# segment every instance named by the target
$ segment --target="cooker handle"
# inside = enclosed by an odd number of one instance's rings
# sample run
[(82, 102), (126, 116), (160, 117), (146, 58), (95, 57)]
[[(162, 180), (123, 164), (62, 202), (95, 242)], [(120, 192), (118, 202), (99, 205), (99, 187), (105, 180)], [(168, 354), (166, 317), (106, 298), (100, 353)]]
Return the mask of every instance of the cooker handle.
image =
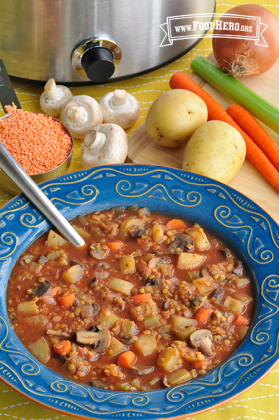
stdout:
[(84, 53), (81, 61), (82, 67), (83, 67), (88, 78), (92, 81), (97, 83), (101, 83), (107, 81), (113, 74), (115, 70), (114, 60), (112, 52), (106, 48), (101, 47), (97, 48), (91, 48)]

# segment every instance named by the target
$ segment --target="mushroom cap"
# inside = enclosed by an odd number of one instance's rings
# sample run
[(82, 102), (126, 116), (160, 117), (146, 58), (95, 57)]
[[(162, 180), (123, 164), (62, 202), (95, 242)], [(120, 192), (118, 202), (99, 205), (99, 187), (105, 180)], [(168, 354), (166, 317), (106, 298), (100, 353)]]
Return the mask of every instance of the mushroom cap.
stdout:
[(193, 238), (189, 235), (181, 233), (179, 233), (175, 235), (175, 239), (171, 242), (166, 252), (176, 255), (180, 253), (181, 252), (186, 252), (193, 251), (194, 249), (194, 242)]
[(213, 340), (211, 331), (207, 329), (200, 329), (193, 332), (190, 336), (190, 341), (191, 345), (195, 348), (198, 348), (204, 355), (208, 356), (212, 356), (211, 345), (212, 347)]
[(99, 332), (91, 331), (77, 331), (76, 334), (76, 339), (77, 343), (81, 344), (90, 345), (94, 346), (94, 351), (98, 353), (102, 353), (106, 351), (109, 347), (111, 342), (111, 336), (110, 331), (106, 328), (104, 329), (97, 331)]
[(60, 117), (62, 108), (73, 96), (72, 92), (71, 91), (68, 87), (62, 85), (58, 85), (56, 86), (58, 93), (55, 99), (49, 99), (45, 90), (40, 97), (40, 106), (43, 112), (48, 115), (53, 117), (58, 118)]
[(147, 366), (135, 365), (131, 365), (129, 369), (131, 373), (135, 374), (140, 376), (147, 375), (153, 372), (155, 368), (155, 366)]
[(116, 92), (109, 92), (100, 99), (99, 103), (102, 109), (103, 115), (103, 123), (113, 123), (118, 125), (124, 129), (131, 127), (137, 120), (140, 115), (140, 106), (138, 100), (132, 95), (126, 92), (126, 99), (121, 105), (117, 106), (113, 105), (112, 100)]
[(48, 280), (47, 279), (43, 279), (43, 281), (40, 281), (35, 288), (33, 295), (33, 297), (37, 297), (40, 298), (48, 294), (52, 288), (53, 287), (52, 283)]
[(108, 246), (104, 245), (97, 244), (97, 246), (92, 245), (92, 249), (90, 251), (90, 255), (95, 258), (99, 260), (102, 259), (106, 258), (109, 253), (110, 250)]
[[(103, 119), (103, 115), (101, 107), (95, 99), (87, 95), (78, 95), (73, 97), (62, 107), (61, 116), (61, 120), (69, 129), (74, 137), (79, 139), (83, 139), (86, 133), (94, 129), (94, 127), (102, 123)], [(71, 110), (71, 113), (68, 111)]]
[(101, 124), (95, 127), (93, 131), (99, 132), (103, 134), (105, 139), (102, 143), (101, 147), (96, 148), (93, 142), (90, 146), (85, 145), (88, 144), (86, 140), (91, 133), (87, 133), (81, 147), (81, 162), (84, 167), (92, 167), (105, 164), (123, 163), (127, 157), (128, 151), (128, 143), (127, 136), (124, 130), (119, 126), (115, 124), (107, 123), (105, 124)]

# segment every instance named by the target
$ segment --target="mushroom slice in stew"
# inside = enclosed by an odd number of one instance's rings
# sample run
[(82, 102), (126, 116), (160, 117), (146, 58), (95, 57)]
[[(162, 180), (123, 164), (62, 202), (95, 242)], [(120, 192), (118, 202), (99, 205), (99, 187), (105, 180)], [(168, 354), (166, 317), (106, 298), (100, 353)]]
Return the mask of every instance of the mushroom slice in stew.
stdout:
[(97, 332), (91, 331), (77, 331), (76, 334), (76, 341), (78, 344), (91, 345), (92, 345), (95, 351), (99, 353), (103, 353), (104, 352), (109, 348), (111, 341), (111, 334), (109, 330), (107, 329), (102, 329)]
[(48, 280), (43, 278), (41, 279), (40, 279), (38, 284), (37, 284), (35, 288), (32, 296), (40, 298), (48, 294), (52, 288), (53, 286), (51, 282)]
[(211, 331), (207, 329), (201, 329), (196, 331), (191, 334), (190, 339), (191, 345), (195, 348), (199, 349), (204, 355), (208, 356), (212, 356), (213, 354), (211, 348), (213, 343), (213, 339)]
[(237, 260), (236, 264), (232, 271), (232, 273), (238, 276), (239, 276), (243, 275), (243, 263), (239, 260)]
[(129, 226), (128, 230), (132, 238), (142, 237), (142, 236), (146, 235), (147, 229), (146, 229), (142, 226), (134, 225), (130, 227)]
[(194, 248), (194, 241), (192, 237), (189, 235), (180, 233), (175, 236), (175, 238), (170, 244), (167, 250), (168, 253), (172, 254), (176, 254), (176, 255), (182, 252), (192, 251)]
[(109, 389), (109, 386), (105, 383), (100, 380), (94, 379), (96, 380), (90, 380), (90, 386), (101, 389)]
[(101, 260), (99, 259), (103, 259), (107, 257), (109, 253), (109, 247), (105, 245), (101, 245), (100, 243), (96, 244), (91, 244), (90, 249), (90, 255), (95, 258)]
[(130, 372), (136, 375), (141, 375), (139, 376), (146, 375), (147, 375), (153, 372), (155, 368), (155, 366), (145, 366), (133, 365), (129, 367), (130, 371)]

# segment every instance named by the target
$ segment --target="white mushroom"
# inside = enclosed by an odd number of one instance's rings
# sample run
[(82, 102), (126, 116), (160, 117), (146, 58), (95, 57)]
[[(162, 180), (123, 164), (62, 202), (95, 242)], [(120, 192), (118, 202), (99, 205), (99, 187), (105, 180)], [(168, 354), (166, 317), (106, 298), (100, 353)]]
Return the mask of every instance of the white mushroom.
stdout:
[(116, 89), (114, 92), (110, 92), (106, 94), (100, 99), (99, 103), (102, 109), (103, 113), (103, 119), (104, 123), (113, 123), (118, 125), (125, 129), (130, 127), (136, 122), (140, 115), (140, 106), (138, 100), (134, 96), (130, 94), (125, 90), (120, 89)]
[(92, 130), (96, 126), (102, 123), (103, 119), (102, 109), (98, 103), (95, 99), (89, 96), (85, 95), (77, 95), (79, 96), (74, 96), (63, 106), (62, 110), (61, 119), (64, 124), (68, 127), (74, 137), (78, 139), (83, 139), (86, 133)]
[(87, 331), (81, 330), (76, 332), (76, 341), (78, 344), (91, 345), (93, 346), (95, 351), (98, 353), (102, 353), (106, 351), (109, 347), (111, 342), (111, 334), (109, 330), (105, 328), (106, 329), (95, 331)]
[(56, 85), (55, 79), (51, 78), (47, 82), (44, 87), (44, 91), (40, 97), (40, 107), (44, 113), (53, 117), (59, 118), (61, 114), (61, 110), (67, 101), (71, 99), (73, 95), (71, 91), (68, 87), (61, 85)]
[(190, 335), (190, 341), (191, 345), (195, 348), (198, 348), (204, 355), (208, 356), (212, 356), (212, 352), (211, 348), (213, 343), (213, 339), (211, 331), (207, 329), (199, 329), (201, 330), (197, 330)]
[(84, 167), (93, 167), (99, 165), (106, 164), (123, 163), (127, 157), (128, 149), (128, 142), (126, 133), (121, 127), (115, 124), (100, 124), (94, 128), (94, 130), (86, 134), (81, 149), (81, 162)]

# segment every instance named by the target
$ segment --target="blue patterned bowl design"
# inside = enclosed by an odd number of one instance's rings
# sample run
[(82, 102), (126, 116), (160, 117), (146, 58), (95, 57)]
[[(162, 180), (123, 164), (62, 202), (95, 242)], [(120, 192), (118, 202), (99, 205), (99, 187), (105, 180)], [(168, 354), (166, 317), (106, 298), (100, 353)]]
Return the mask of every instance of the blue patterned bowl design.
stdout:
[(129, 393), (100, 390), (65, 379), (45, 367), (26, 350), (12, 329), (6, 309), (6, 288), (11, 270), (16, 260), (33, 241), (51, 226), (35, 207), (22, 195), (17, 196), (0, 209), (0, 378), (15, 390), (37, 403), (67, 415), (90, 419), (138, 418), (151, 419), (164, 419), (180, 417), (210, 409), (232, 398), (249, 388), (271, 369), (278, 359), (279, 303), (279, 227), (259, 206), (241, 194), (227, 186), (210, 179), (179, 170), (155, 166), (123, 164), (79, 170), (40, 184), (41, 189), (69, 221), (78, 215), (122, 205), (127, 206), (134, 204), (181, 217), (193, 222), (197, 222), (226, 242), (243, 261), (253, 282), (254, 298), (254, 312), (251, 328), (239, 348), (223, 363), (209, 373), (190, 382), (157, 391)]

